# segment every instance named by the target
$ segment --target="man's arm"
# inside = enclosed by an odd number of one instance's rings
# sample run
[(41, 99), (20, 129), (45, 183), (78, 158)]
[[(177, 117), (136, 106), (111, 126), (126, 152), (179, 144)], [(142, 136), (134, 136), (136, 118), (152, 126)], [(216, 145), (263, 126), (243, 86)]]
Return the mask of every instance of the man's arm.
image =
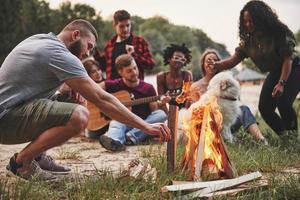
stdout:
[(130, 112), (125, 106), (121, 104), (119, 100), (110, 94), (105, 91), (89, 77), (85, 78), (77, 78), (71, 79), (66, 81), (66, 84), (76, 91), (80, 93), (84, 98), (93, 103), (103, 111), (107, 115), (111, 118), (126, 124), (132, 127), (138, 128), (151, 135), (156, 135), (161, 138), (162, 141), (168, 140), (170, 137), (169, 133), (169, 129), (161, 124), (149, 124), (147, 123), (139, 117)]

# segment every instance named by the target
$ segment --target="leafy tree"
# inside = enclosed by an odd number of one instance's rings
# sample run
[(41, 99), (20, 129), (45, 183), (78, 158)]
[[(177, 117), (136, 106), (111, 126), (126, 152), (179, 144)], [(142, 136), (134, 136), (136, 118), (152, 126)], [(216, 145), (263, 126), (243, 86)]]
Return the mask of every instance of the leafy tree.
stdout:
[(140, 25), (144, 23), (145, 21), (146, 20), (141, 17), (137, 16), (133, 16), (131, 17), (132, 25), (132, 30), (134, 33), (139, 35), (140, 33)]
[(152, 53), (156, 54), (158, 53), (162, 54), (164, 47), (165, 49), (166, 44), (166, 40), (162, 34), (153, 29), (149, 30), (147, 30), (143, 32), (142, 33), (143, 37), (150, 43), (150, 48), (151, 46)]
[(50, 21), (51, 11), (48, 4), (45, 1), (31, 0), (24, 1), (20, 0), (1, 0), (0, 15), (0, 19), (1, 23), (0, 30), (0, 35), (2, 43), (0, 51), (0, 63), (2, 63), (10, 51), (21, 41), (31, 35), (36, 33), (47, 32), (52, 28), (48, 26), (48, 22)]
[[(81, 18), (90, 21), (94, 26), (98, 32), (99, 38), (97, 43), (101, 51), (104, 47), (106, 42), (114, 36), (115, 32), (112, 25), (112, 21), (109, 20), (103, 21), (99, 12), (98, 14), (93, 7), (85, 4), (73, 4), (70, 2), (63, 2), (58, 9), (50, 9), (48, 3), (43, 0), (29, 0), (25, 1), (19, 0), (3, 0), (0, 9), (0, 38), (2, 42), (0, 49), (0, 62), (2, 63), (7, 54), (22, 40), (31, 35), (39, 33), (46, 33), (52, 31), (57, 34), (66, 24), (75, 19)], [(201, 29), (194, 29), (184, 26), (178, 26), (171, 23), (166, 19), (160, 16), (156, 16), (146, 19), (136, 16), (132, 16), (133, 30), (136, 34), (144, 36), (150, 44), (153, 55), (157, 65), (152, 72), (156, 72), (164, 70), (168, 70), (168, 66), (164, 66), (162, 57), (163, 49), (167, 46), (172, 43), (180, 44), (185, 43), (192, 51), (193, 56), (191, 64), (187, 68), (192, 70), (194, 74), (201, 74), (198, 65), (198, 56), (208, 47), (217, 49), (223, 57), (229, 55), (224, 45), (212, 41)]]

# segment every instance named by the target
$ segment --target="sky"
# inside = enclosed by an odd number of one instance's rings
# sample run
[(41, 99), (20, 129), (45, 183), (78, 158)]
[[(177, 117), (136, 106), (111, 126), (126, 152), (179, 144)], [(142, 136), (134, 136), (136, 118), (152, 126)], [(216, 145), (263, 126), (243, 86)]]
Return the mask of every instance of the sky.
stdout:
[[(239, 41), (238, 36), (238, 23), (239, 13), (242, 8), (248, 1), (246, 0), (72, 0), (71, 3), (82, 3), (87, 4), (95, 8), (100, 14), (103, 19), (111, 19), (113, 14), (116, 10), (123, 9), (127, 10), (132, 15), (136, 15), (147, 18), (157, 15), (165, 17), (172, 23), (178, 25), (183, 25), (203, 30), (212, 40), (226, 45), (227, 49), (232, 54)], [(300, 0), (265, 0), (265, 2), (275, 10), (281, 21), (285, 23), (294, 33), (300, 30)], [(47, 0), (50, 4), (50, 8), (58, 8), (59, 4), (68, 0)]]

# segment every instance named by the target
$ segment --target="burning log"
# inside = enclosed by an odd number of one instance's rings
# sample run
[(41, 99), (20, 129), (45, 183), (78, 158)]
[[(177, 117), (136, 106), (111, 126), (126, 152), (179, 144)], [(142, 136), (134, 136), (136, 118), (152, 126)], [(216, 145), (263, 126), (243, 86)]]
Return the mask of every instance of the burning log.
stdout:
[(192, 111), (190, 119), (184, 122), (186, 124), (185, 128), (187, 136), (189, 140), (187, 145), (183, 161), (182, 163), (183, 169), (187, 170), (190, 174), (190, 178), (197, 181), (204, 180), (211, 180), (231, 178), (235, 177), (236, 173), (234, 168), (230, 161), (223, 139), (220, 135), (222, 128), (222, 121), (223, 119), (217, 103), (217, 99), (213, 96), (207, 104), (194, 108)]
[(169, 105), (168, 124), (169, 129), (170, 127), (171, 135), (171, 139), (167, 144), (167, 169), (168, 173), (172, 173), (174, 171), (176, 162), (176, 141), (177, 135), (178, 117), (178, 106), (174, 105)]

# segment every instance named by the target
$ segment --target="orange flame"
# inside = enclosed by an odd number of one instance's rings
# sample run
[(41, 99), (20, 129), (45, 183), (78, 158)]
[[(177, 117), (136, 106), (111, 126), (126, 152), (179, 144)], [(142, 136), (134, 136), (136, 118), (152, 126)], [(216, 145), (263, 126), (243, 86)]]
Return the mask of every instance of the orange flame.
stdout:
[[(220, 134), (222, 126), (222, 115), (219, 109), (216, 98), (212, 97), (208, 103), (202, 106), (197, 107), (192, 110), (191, 116), (190, 120), (184, 119), (184, 123), (185, 133), (188, 138), (188, 142), (186, 146), (183, 163), (184, 169), (190, 169), (193, 175), (194, 175), (196, 168), (197, 163), (201, 162), (205, 160), (210, 160), (213, 164), (217, 171), (223, 171), (224, 167), (222, 161), (222, 155), (220, 151), (221, 142), (220, 139)], [(199, 148), (201, 150), (199, 146), (201, 146), (203, 152), (202, 155), (201, 161), (197, 157)], [(200, 137), (204, 139), (202, 142), (203, 146), (199, 145)]]
[(182, 90), (181, 94), (180, 94), (176, 97), (176, 101), (178, 104), (183, 103), (187, 100), (191, 100), (190, 88), (192, 84), (192, 81), (189, 81), (185, 82), (184, 80)]

